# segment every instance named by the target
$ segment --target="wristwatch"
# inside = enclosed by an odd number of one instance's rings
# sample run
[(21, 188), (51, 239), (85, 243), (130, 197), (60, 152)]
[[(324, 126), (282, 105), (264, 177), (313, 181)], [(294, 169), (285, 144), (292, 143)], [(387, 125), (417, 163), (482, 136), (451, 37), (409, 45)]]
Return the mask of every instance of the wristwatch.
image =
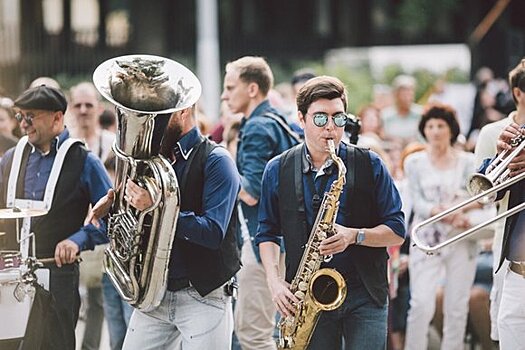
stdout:
[(365, 230), (363, 229), (358, 229), (356, 237), (355, 245), (361, 245), (362, 243), (365, 239)]

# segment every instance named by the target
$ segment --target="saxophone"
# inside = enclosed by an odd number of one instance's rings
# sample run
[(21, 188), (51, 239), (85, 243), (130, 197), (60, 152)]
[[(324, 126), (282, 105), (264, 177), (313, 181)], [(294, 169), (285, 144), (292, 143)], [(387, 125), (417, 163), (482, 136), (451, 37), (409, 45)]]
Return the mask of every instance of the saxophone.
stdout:
[[(107, 232), (110, 243), (105, 252), (104, 265), (107, 274), (122, 298), (134, 307), (146, 312), (154, 309), (160, 304), (166, 290), (169, 259), (174, 238), (180, 205), (179, 187), (175, 173), (169, 161), (158, 153), (160, 141), (159, 129), (166, 125), (172, 113), (191, 107), (197, 102), (201, 92), (201, 85), (195, 75), (185, 67), (174, 61), (152, 55), (129, 55), (108, 60), (99, 65), (93, 75), (93, 80), (99, 92), (110, 102), (115, 105), (118, 122), (116, 139), (112, 148), (116, 156), (115, 175), (115, 200), (110, 211)], [(129, 178), (148, 191), (153, 201), (152, 206), (142, 211), (133, 208), (125, 197), (125, 185)]]
[(291, 292), (300, 300), (296, 306), (294, 315), (281, 318), (278, 325), (279, 331), (279, 338), (278, 345), (279, 349), (305, 349), (308, 345), (318, 320), (321, 311), (330, 311), (339, 307), (343, 302), (346, 296), (346, 283), (342, 275), (333, 268), (320, 268), (321, 262), (330, 260), (332, 256), (324, 256), (319, 253), (319, 246), (322, 240), (335, 234), (334, 226), (339, 206), (339, 199), (345, 183), (346, 168), (343, 162), (336, 154), (333, 140), (328, 140), (328, 146), (331, 159), (338, 165), (338, 177), (332, 184), (329, 191), (324, 194), (322, 202), (299, 266), (290, 288)]

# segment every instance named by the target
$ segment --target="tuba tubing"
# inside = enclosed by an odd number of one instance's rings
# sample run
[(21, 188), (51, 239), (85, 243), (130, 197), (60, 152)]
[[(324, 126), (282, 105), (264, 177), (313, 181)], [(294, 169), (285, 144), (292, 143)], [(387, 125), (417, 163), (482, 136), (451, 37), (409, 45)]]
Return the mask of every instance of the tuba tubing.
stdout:
[[(115, 200), (109, 214), (108, 227), (109, 246), (106, 250), (104, 265), (110, 279), (123, 299), (134, 307), (144, 311), (154, 310), (161, 302), (167, 286), (168, 266), (175, 234), (180, 205), (179, 187), (176, 175), (169, 161), (158, 153), (161, 133), (173, 113), (192, 107), (198, 100), (202, 90), (200, 82), (194, 74), (181, 64), (163, 57), (148, 55), (128, 55), (110, 59), (100, 64), (93, 73), (93, 81), (100, 94), (115, 106), (117, 118), (117, 133), (113, 148), (116, 157), (115, 178)], [(153, 200), (153, 204), (144, 210), (137, 210), (126, 200), (124, 191), (128, 178), (147, 190)]]

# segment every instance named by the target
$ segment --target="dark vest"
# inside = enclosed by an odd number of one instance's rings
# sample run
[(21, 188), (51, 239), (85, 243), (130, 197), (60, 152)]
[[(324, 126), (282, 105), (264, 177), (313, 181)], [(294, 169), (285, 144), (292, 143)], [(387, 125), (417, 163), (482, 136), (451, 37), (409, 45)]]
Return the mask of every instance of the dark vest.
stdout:
[[(279, 200), (281, 227), (286, 249), (286, 281), (291, 282), (296, 273), (303, 254), (303, 248), (308, 241), (309, 235), (305, 211), (301, 161), (302, 163), (303, 145), (298, 145), (282, 154), (280, 162), (279, 187)], [(376, 204), (374, 200), (373, 171), (368, 150), (347, 145), (347, 158), (345, 162), (347, 168), (346, 185), (349, 189), (346, 203), (350, 216), (349, 221), (350, 227), (361, 228), (370, 228), (380, 224), (375, 214)], [(385, 248), (378, 248), (350, 245), (347, 249), (352, 263), (355, 267), (360, 279), (371, 296), (378, 305), (384, 305), (387, 300), (388, 287), (387, 276), (387, 263), (388, 255)]]
[[(218, 250), (214, 250), (177, 238), (174, 243), (174, 249), (181, 253), (184, 260), (187, 264), (188, 277), (194, 287), (203, 297), (231, 279), (240, 268), (240, 262), (236, 239), (237, 219), (237, 210), (235, 206), (224, 238)], [(191, 211), (198, 215), (203, 215), (203, 206), (202, 199), (204, 184), (204, 170), (207, 159), (212, 150), (217, 146), (205, 138), (203, 141), (195, 147), (189, 158), (179, 184), (181, 191), (181, 211)]]
[[(518, 217), (522, 212), (519, 212), (507, 218), (505, 222), (504, 234), (502, 244), (502, 251), (499, 263), (496, 272), (498, 272), (509, 253), (509, 247), (510, 235), (516, 225)], [(510, 192), (509, 200), (508, 205), (508, 210), (509, 210), (520, 204), (522, 199), (523, 193), (523, 181), (519, 181), (519, 182), (513, 185), (509, 188)]]
[[(88, 210), (90, 202), (89, 194), (82, 190), (79, 181), (84, 167), (87, 151), (84, 146), (77, 143), (70, 148), (65, 158), (56, 186), (51, 208), (47, 215), (31, 218), (32, 230), (36, 236), (36, 257), (41, 258), (53, 257), (57, 243), (67, 238), (79, 230), (82, 226)], [(17, 183), (16, 198), (24, 198), (24, 182), (29, 154), (32, 147), (28, 144), (25, 148), (22, 156), (21, 167)], [(8, 181), (13, 159), (14, 152), (8, 154), (9, 158), (6, 164), (1, 191), (0, 204), (3, 209), (6, 205), (6, 200)], [(9, 249), (19, 249), (16, 241), (14, 220), (4, 222), (8, 238)]]

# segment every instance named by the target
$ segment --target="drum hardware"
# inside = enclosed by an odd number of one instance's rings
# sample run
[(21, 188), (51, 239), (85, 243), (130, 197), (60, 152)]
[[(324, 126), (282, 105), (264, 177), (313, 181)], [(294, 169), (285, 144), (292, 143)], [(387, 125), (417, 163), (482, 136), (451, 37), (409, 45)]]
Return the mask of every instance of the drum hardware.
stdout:
[(8, 269), (17, 268), (20, 266), (22, 261), (20, 252), (18, 251), (0, 251), (0, 271)]
[(23, 209), (18, 207), (15, 207), (11, 208), (6, 208), (0, 209), (0, 219), (24, 219), (22, 218), (41, 216), (47, 214), (47, 210), (39, 209)]
[(29, 244), (33, 247), (32, 253), (35, 254), (35, 241), (36, 235), (30, 230), (31, 224), (31, 217), (46, 215), (47, 210), (13, 207), (0, 209), (0, 219), (15, 219), (16, 238), (21, 248), (17, 251), (0, 251), (0, 315), (6, 315), (0, 318), (0, 341), (20, 338), (24, 336), (26, 330), (30, 312), (36, 291), (37, 282), (44, 285), (48, 284), (49, 272), (44, 270), (36, 271), (45, 265), (35, 257), (29, 257)]
[[(47, 265), (55, 265), (55, 258), (53, 257), (49, 257), (51, 258), (46, 258), (36, 259), (37, 263), (42, 265), (40, 267)], [(82, 258), (80, 257), (76, 257), (75, 262), (79, 263), (82, 262)]]

